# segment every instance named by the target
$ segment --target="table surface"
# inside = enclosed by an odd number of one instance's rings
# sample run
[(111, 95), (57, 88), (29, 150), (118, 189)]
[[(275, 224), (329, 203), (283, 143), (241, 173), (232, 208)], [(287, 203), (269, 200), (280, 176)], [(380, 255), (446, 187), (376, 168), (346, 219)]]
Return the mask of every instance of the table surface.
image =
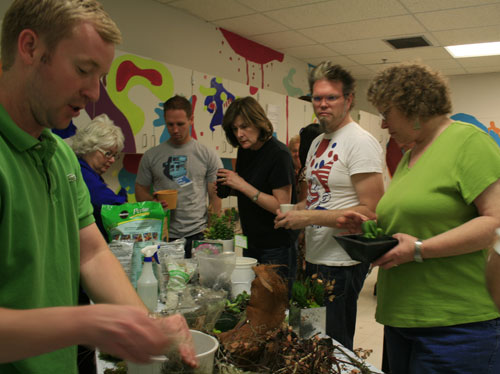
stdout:
[[(376, 368), (368, 362), (357, 357), (354, 352), (344, 347), (339, 343), (332, 339), (334, 345), (338, 346), (345, 352), (346, 356), (342, 353), (337, 350), (335, 357), (342, 361), (349, 362), (349, 359), (346, 354), (357, 361), (364, 361), (366, 365), (371, 372), (375, 374), (384, 374), (382, 371)], [(109, 362), (98, 359), (98, 352), (96, 349), (97, 359), (96, 357), (97, 367), (97, 374), (103, 374), (105, 369), (111, 368), (111, 369), (115, 367), (114, 363)], [(343, 363), (340, 365), (341, 369), (341, 374), (351, 374), (353, 369), (356, 369), (356, 366), (349, 364), (345, 364)]]

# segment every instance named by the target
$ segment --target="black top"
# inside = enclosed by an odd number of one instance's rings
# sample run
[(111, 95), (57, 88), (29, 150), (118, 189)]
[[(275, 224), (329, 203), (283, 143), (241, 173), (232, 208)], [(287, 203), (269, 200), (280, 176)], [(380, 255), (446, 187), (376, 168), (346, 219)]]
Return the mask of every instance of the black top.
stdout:
[[(290, 152), (286, 146), (272, 136), (258, 151), (239, 148), (236, 163), (236, 172), (250, 184), (263, 193), (272, 195), (272, 190), (289, 185), (292, 186), (292, 203), (296, 203), (295, 176), (293, 162)], [(274, 229), (275, 214), (271, 213), (252, 201), (252, 200), (237, 190), (238, 206), (243, 232), (248, 238), (248, 248), (274, 248), (289, 245), (296, 236), (292, 230)]]

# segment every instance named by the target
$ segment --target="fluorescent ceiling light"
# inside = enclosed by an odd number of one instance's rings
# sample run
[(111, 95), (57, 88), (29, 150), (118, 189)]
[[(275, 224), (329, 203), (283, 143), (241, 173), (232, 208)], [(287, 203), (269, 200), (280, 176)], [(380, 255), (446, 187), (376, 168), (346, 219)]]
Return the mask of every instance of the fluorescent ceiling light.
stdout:
[(446, 46), (445, 49), (455, 58), (477, 57), (482, 56), (487, 56), (500, 55), (500, 42), (491, 42), (487, 43), (466, 44), (462, 45)]

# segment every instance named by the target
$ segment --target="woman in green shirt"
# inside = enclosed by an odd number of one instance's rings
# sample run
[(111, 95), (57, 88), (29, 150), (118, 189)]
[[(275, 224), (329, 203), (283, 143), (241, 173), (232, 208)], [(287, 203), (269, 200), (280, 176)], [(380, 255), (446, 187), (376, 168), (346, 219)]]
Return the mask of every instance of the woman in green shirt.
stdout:
[[(447, 85), (440, 74), (418, 64), (401, 64), (384, 70), (375, 77), (368, 90), (368, 99), (382, 115), (382, 125), (399, 144), (415, 143), (412, 149), (406, 152), (399, 164), (389, 187), (377, 207), (378, 225), (388, 234), (398, 239), (399, 244), (374, 262), (373, 266), (380, 266), (377, 283), (377, 321), (385, 325), (385, 336), (391, 374), (424, 373), (500, 373), (499, 345), (500, 341), (500, 327), (499, 314), (487, 292), (484, 274), (488, 248), (493, 241), (495, 228), (500, 226), (500, 149), (489, 135), (474, 125), (453, 121), (447, 116), (451, 111), (451, 101)], [(353, 212), (346, 215), (350, 224), (359, 222), (363, 218)]]

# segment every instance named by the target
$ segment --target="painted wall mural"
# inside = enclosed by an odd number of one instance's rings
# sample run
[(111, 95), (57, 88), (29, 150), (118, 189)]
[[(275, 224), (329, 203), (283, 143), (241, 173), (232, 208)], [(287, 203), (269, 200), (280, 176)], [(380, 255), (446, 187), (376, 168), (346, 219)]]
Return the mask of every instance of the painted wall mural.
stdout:
[(212, 114), (212, 118), (209, 127), (212, 132), (215, 130), (215, 126), (221, 126), (224, 112), (224, 110), (235, 100), (235, 96), (226, 89), (223, 84), (221, 78), (213, 77), (210, 82), (210, 87), (199, 86), (199, 90), (202, 95), (206, 96), (204, 103), (204, 110)]

